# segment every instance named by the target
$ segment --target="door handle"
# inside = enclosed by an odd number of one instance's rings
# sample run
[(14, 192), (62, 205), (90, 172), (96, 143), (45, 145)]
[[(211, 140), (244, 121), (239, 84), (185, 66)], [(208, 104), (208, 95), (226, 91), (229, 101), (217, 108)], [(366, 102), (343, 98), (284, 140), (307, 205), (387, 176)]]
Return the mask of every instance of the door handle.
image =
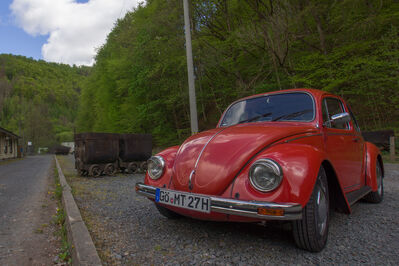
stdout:
[(356, 137), (351, 140), (354, 142), (358, 142), (359, 140), (360, 139)]

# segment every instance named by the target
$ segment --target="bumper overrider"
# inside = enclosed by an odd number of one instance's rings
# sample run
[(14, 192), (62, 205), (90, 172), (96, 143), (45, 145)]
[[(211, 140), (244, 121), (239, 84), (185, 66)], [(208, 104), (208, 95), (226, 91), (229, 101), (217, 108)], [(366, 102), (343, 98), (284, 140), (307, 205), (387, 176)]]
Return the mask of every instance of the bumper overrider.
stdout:
[[(211, 204), (211, 212), (220, 213), (240, 216), (263, 219), (266, 220), (297, 220), (302, 219), (302, 206), (299, 204), (280, 204), (268, 202), (252, 201), (245, 201), (225, 198), (210, 196)], [(146, 185), (142, 183), (136, 183), (136, 193), (151, 199), (155, 199), (157, 187)]]

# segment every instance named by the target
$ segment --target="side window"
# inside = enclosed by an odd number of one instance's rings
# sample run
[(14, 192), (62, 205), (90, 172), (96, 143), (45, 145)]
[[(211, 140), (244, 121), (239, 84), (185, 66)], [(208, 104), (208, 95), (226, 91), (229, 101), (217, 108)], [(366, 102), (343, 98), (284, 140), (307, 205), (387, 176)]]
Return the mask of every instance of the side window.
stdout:
[[(344, 124), (339, 124), (331, 123), (330, 121), (332, 116), (336, 114), (343, 113), (344, 111), (343, 105), (342, 104), (340, 100), (335, 98), (326, 98), (323, 102), (327, 107), (327, 113), (326, 120), (328, 116), (328, 120), (324, 121), (324, 122), (328, 121), (327, 126), (331, 128), (342, 129), (349, 129), (348, 123)], [(323, 121), (324, 119), (324, 113), (323, 115)]]
[(323, 125), (324, 123), (327, 127), (331, 127), (329, 120), (328, 112), (327, 110), (326, 99), (324, 99), (322, 103), (322, 109)]
[(359, 126), (358, 125), (357, 121), (350, 107), (347, 105), (349, 111), (350, 117), (351, 115), (351, 120), (354, 126), (355, 130), (359, 132), (361, 131)]

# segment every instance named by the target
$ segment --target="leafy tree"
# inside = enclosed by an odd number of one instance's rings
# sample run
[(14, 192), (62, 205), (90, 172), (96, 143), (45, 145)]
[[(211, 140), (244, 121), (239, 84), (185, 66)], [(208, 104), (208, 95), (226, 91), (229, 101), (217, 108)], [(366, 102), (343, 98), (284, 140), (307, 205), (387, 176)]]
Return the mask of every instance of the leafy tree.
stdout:
[[(337, 1), (295, 0), (271, 1), (267, 0), (192, 0), (190, 7), (198, 107), (200, 130), (214, 127), (225, 108), (235, 99), (252, 94), (297, 87), (311, 87), (328, 91), (342, 96), (348, 100), (357, 116), (362, 128), (367, 130), (391, 127), (399, 128), (398, 52), (399, 2), (392, 0), (375, 1), (371, 0)], [(152, 133), (160, 146), (179, 143), (190, 134), (188, 98), (187, 89), (183, 13), (181, 0), (150, 0), (128, 13), (116, 23), (106, 42), (97, 54), (95, 66), (83, 88), (77, 122), (79, 131), (136, 132)]]
[(32, 141), (36, 147), (43, 146), (48, 146), (61, 141), (73, 141), (74, 120), (77, 114), (79, 96), (83, 83), (90, 71), (90, 68), (84, 67), (71, 67), (67, 65), (37, 61), (26, 57), (0, 54), (0, 126), (12, 131), (21, 136), (25, 142)]

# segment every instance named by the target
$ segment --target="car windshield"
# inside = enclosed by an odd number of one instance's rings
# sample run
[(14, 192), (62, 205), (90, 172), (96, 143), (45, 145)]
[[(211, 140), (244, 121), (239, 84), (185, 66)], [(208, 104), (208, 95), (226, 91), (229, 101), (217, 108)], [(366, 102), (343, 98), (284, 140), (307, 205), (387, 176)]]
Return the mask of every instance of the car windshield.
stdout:
[(298, 93), (290, 93), (267, 95), (240, 101), (232, 105), (226, 112), (222, 121), (221, 126), (229, 126), (241, 123), (257, 122), (264, 121), (300, 121), (305, 122), (312, 121), (314, 117), (314, 106), (312, 98), (309, 94), (297, 92)]

